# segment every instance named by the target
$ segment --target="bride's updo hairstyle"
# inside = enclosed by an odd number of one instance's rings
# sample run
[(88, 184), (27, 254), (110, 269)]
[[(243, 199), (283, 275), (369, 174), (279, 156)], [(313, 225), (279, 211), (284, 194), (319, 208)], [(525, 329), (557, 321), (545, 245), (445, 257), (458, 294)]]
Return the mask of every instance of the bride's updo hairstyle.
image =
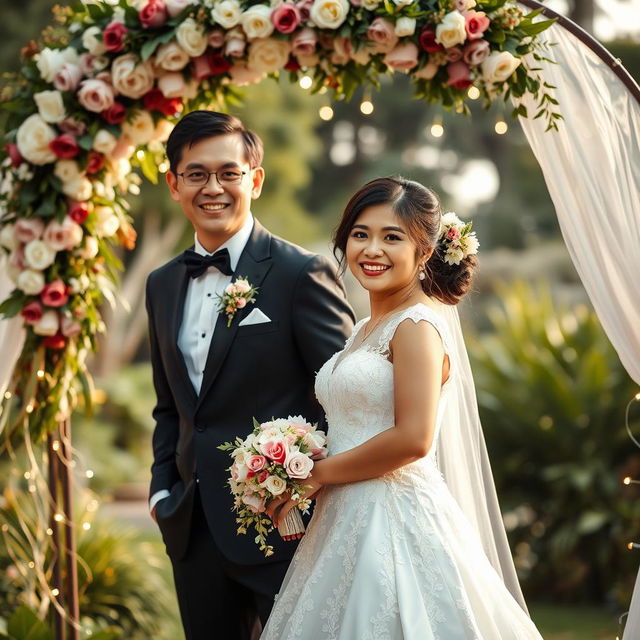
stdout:
[(417, 182), (408, 180), (398, 176), (374, 179), (362, 186), (349, 200), (333, 238), (334, 254), (339, 262), (342, 274), (346, 268), (346, 246), (354, 225), (361, 214), (369, 207), (388, 203), (410, 237), (417, 247), (418, 256), (426, 255), (433, 249), (432, 253), (425, 266), (425, 278), (419, 282), (427, 295), (435, 298), (446, 304), (453, 305), (457, 304), (470, 288), (474, 271), (477, 265), (476, 255), (469, 255), (461, 260), (459, 264), (449, 264), (444, 261), (445, 248), (439, 240), (440, 235), (442, 212), (440, 203), (435, 193)]

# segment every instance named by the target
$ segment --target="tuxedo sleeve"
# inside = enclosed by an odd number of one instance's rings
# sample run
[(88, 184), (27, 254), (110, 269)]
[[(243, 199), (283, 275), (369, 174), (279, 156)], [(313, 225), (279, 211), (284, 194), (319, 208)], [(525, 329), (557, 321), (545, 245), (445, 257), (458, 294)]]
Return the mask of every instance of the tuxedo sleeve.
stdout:
[(354, 314), (347, 300), (343, 284), (339, 279), (333, 265), (324, 257), (317, 255), (309, 260), (300, 274), (295, 287), (292, 303), (293, 325), (296, 342), (309, 374), (314, 376), (324, 363), (336, 352), (343, 348), (346, 339), (351, 333), (354, 322)]
[(154, 387), (156, 395), (156, 404), (152, 413), (155, 424), (152, 441), (153, 453), (153, 463), (151, 469), (151, 480), (150, 495), (154, 496), (157, 492), (170, 489), (179, 479), (179, 474), (175, 462), (175, 455), (179, 432), (179, 417), (162, 359), (155, 326), (156, 318), (153, 309), (149, 281), (147, 281), (146, 304), (148, 317), (150, 348)]

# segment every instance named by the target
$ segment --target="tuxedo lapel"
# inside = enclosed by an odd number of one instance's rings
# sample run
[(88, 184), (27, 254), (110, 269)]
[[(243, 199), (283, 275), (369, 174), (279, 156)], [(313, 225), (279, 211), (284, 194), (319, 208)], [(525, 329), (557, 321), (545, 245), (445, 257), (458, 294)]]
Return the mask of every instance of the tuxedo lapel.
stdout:
[[(242, 253), (234, 273), (232, 281), (239, 277), (245, 277), (252, 286), (259, 289), (255, 300), (259, 303), (261, 293), (260, 288), (272, 264), (271, 260), (270, 249), (271, 236), (256, 219), (250, 238)], [(252, 309), (254, 305), (248, 305), (234, 314), (231, 325), (227, 328), (227, 316), (223, 313), (218, 314), (214, 332), (207, 358), (203, 380), (197, 404), (199, 408), (218, 375), (224, 361), (236, 335), (239, 324), (242, 320)]]
[(168, 288), (166, 293), (168, 306), (170, 315), (169, 322), (169, 335), (173, 337), (171, 345), (175, 358), (178, 376), (177, 377), (186, 395), (194, 405), (197, 400), (197, 395), (189, 377), (185, 361), (178, 344), (179, 334), (183, 319), (185, 302), (189, 279), (185, 264), (180, 261), (176, 261), (174, 268), (174, 285)]

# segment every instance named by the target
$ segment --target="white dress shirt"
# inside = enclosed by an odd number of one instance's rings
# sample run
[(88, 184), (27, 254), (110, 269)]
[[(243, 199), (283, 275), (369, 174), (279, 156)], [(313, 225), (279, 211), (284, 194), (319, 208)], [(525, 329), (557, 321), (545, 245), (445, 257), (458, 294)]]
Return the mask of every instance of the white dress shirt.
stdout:
[[(217, 317), (218, 298), (233, 278), (222, 273), (215, 267), (210, 267), (203, 275), (189, 280), (186, 294), (182, 321), (178, 338), (178, 346), (183, 356), (189, 377), (197, 395), (200, 392), (207, 358), (213, 335)], [(219, 247), (216, 251), (226, 248), (230, 256), (230, 266), (234, 272), (253, 229), (254, 219), (250, 213), (245, 223), (236, 234)], [(161, 499), (169, 496), (168, 488), (155, 492), (148, 503), (151, 511)], [(201, 245), (195, 233), (195, 252), (203, 256), (212, 255)]]

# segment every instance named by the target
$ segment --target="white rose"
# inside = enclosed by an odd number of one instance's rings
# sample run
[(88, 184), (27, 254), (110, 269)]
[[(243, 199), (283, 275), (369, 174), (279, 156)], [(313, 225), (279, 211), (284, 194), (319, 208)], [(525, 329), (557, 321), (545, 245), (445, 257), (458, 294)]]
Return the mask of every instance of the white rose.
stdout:
[(375, 10), (380, 4), (382, 0), (362, 0), (361, 5), (364, 8), (368, 10)]
[(112, 209), (107, 206), (100, 206), (95, 208), (96, 226), (95, 225), (96, 234), (100, 237), (110, 237), (116, 233), (120, 225), (118, 217), (114, 214)]
[(98, 240), (93, 236), (86, 236), (85, 239), (84, 245), (81, 249), (77, 251), (77, 255), (86, 260), (93, 259), (98, 253), (99, 247)]
[(315, 0), (310, 12), (310, 18), (317, 27), (324, 28), (337, 29), (345, 20), (348, 14), (350, 6), (348, 0)]
[(0, 245), (5, 248), (12, 251), (18, 248), (19, 243), (16, 237), (15, 238), (14, 225), (12, 224), (4, 224), (0, 229)]
[(447, 48), (464, 43), (466, 39), (466, 22), (464, 16), (457, 11), (452, 11), (444, 16), (443, 20), (436, 28), (436, 42)]
[(25, 245), (24, 256), (25, 264), (32, 269), (40, 271), (50, 266), (55, 261), (56, 252), (43, 241), (41, 240), (34, 240)]
[(106, 47), (104, 44), (102, 36), (102, 32), (100, 28), (96, 26), (92, 26), (86, 29), (82, 35), (82, 45), (91, 55), (100, 56), (106, 52)]
[(395, 35), (399, 37), (411, 36), (415, 33), (416, 25), (416, 19), (407, 17), (401, 17), (396, 21), (395, 28)]
[(43, 80), (52, 84), (56, 74), (64, 64), (68, 62), (74, 64), (79, 64), (79, 56), (76, 50), (71, 47), (64, 49), (54, 49), (44, 48), (37, 56), (36, 65)]
[(17, 281), (17, 287), (28, 295), (38, 295), (44, 288), (45, 284), (45, 280), (42, 272), (29, 269), (26, 269), (19, 274)]
[(90, 180), (82, 176), (80, 176), (64, 184), (62, 189), (63, 193), (73, 200), (80, 201), (86, 201), (91, 197), (93, 190), (93, 186)]
[(33, 164), (42, 165), (56, 161), (56, 157), (49, 147), (50, 143), (56, 138), (56, 131), (44, 121), (40, 114), (33, 114), (22, 123), (17, 132), (16, 143), (21, 154), (25, 159)]
[(33, 325), (33, 330), (37, 335), (52, 336), (58, 332), (59, 326), (59, 316), (57, 312), (52, 310), (49, 310), (44, 312), (40, 320)]
[(216, 2), (213, 7), (211, 14), (212, 19), (221, 26), (227, 29), (229, 29), (237, 25), (240, 21), (242, 13), (242, 10), (238, 1), (236, 0), (223, 0), (220, 2)]
[(60, 91), (53, 90), (39, 92), (34, 94), (34, 100), (38, 108), (39, 113), (43, 120), (49, 123), (56, 123), (60, 122), (66, 118), (66, 112)]
[(152, 118), (149, 112), (141, 110), (137, 110), (128, 120), (122, 123), (122, 131), (124, 135), (128, 137), (135, 146), (145, 145), (154, 138), (155, 126)]
[(174, 17), (183, 11), (186, 7), (197, 3), (197, 0), (165, 0), (165, 6), (168, 13), (170, 17)]
[(271, 14), (272, 10), (269, 6), (261, 4), (252, 6), (243, 13), (241, 20), (242, 27), (248, 38), (251, 40), (258, 38), (265, 38), (271, 35), (274, 29), (274, 26), (271, 20)]
[(176, 38), (179, 45), (192, 57), (197, 57), (203, 54), (206, 49), (208, 44), (206, 35), (203, 26), (199, 24), (191, 18), (186, 18), (179, 26), (176, 31)]
[(54, 175), (60, 179), (64, 184), (79, 178), (83, 175), (80, 171), (79, 166), (75, 160), (67, 159), (57, 160), (54, 169)]
[(96, 134), (94, 138), (92, 148), (98, 152), (107, 155), (111, 153), (116, 145), (117, 141), (114, 135), (105, 129), (100, 129)]
[(122, 95), (132, 98), (139, 98), (152, 89), (154, 81), (153, 69), (150, 61), (141, 62), (136, 54), (130, 53), (121, 56), (115, 59), (112, 66), (112, 79), (114, 88)]
[(266, 73), (271, 73), (280, 69), (287, 63), (290, 51), (290, 44), (286, 41), (268, 38), (254, 40), (250, 45), (247, 66), (249, 70)]
[(290, 477), (296, 479), (304, 479), (308, 477), (314, 465), (313, 460), (305, 454), (298, 452), (294, 452), (287, 457), (284, 465), (287, 472)]
[(155, 61), (156, 66), (169, 71), (177, 71), (182, 69), (188, 64), (190, 57), (188, 53), (176, 42), (174, 41), (161, 45), (156, 52)]
[(508, 51), (493, 52), (484, 60), (481, 66), (484, 79), (488, 82), (493, 83), (499, 83), (507, 80), (521, 63), (520, 59), (515, 57)]
[(281, 494), (287, 489), (287, 484), (285, 480), (277, 476), (271, 475), (266, 480), (263, 485), (274, 497)]

